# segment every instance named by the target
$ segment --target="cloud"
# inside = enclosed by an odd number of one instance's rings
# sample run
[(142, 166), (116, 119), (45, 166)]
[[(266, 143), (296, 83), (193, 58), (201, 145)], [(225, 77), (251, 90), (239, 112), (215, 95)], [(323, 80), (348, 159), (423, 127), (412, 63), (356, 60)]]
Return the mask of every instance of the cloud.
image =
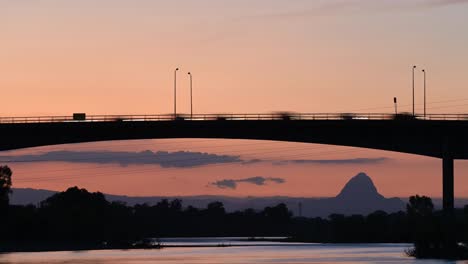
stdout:
[(426, 5), (431, 6), (444, 6), (453, 5), (464, 4), (468, 4), (468, 0), (434, 0), (430, 1), (425, 1), (427, 2)]
[(155, 152), (147, 150), (140, 152), (125, 152), (103, 151), (54, 151), (36, 155), (6, 156), (0, 156), (0, 162), (6, 163), (21, 162), (61, 162), (84, 163), (88, 163), (109, 164), (114, 163), (122, 166), (133, 165), (142, 165), (149, 164), (160, 165), (161, 167), (168, 168), (174, 167), (179, 168), (187, 168), (215, 164), (243, 162), (239, 156), (219, 155), (206, 153), (182, 151), (174, 152), (159, 151)]
[(249, 160), (243, 160), (242, 163), (244, 165), (248, 165), (258, 163), (264, 162), (264, 160), (258, 159), (251, 159)]
[[(269, 163), (273, 165), (315, 164), (345, 165), (360, 164), (373, 164), (382, 163), (390, 160), (384, 157), (372, 158), (336, 159), (316, 160), (312, 159), (290, 160), (280, 160), (276, 161), (257, 159), (241, 159), (240, 156), (226, 155), (220, 155), (200, 152), (180, 151), (174, 152), (160, 151), (154, 152), (146, 149), (146, 151), (136, 152), (112, 151), (54, 151), (31, 155), (8, 155), (0, 156), (0, 163), (43, 162), (59, 162), (82, 163), (107, 164), (117, 164), (122, 166), (135, 165), (158, 165), (164, 168), (189, 168), (215, 164), (237, 163), (244, 166), (253, 165), (259, 163)], [(249, 179), (257, 179), (255, 177)]]
[(368, 14), (393, 11), (400, 11), (430, 8), (434, 8), (464, 4), (468, 4), (468, 0), (414, 0), (410, 1), (406, 0), (383, 0), (379, 1), (369, 0), (333, 0), (331, 1), (325, 1), (320, 4), (302, 6), (301, 8), (273, 13), (269, 13), (255, 16), (255, 18), (270, 18), (279, 19), (317, 17), (323, 16), (338, 15), (361, 14)]
[(382, 163), (387, 161), (391, 159), (383, 157), (379, 157), (377, 158), (365, 158), (343, 159), (338, 159), (316, 160), (287, 160), (275, 162), (272, 164), (277, 165), (299, 164), (326, 164), (339, 165), (366, 164), (373, 164)]
[(224, 179), (226, 180), (222, 180), (211, 183), (211, 184), (223, 189), (227, 188), (232, 189), (236, 189), (237, 185), (237, 181), (236, 180), (228, 179)]
[(211, 183), (211, 185), (213, 185), (219, 188), (224, 189), (236, 189), (239, 182), (240, 183), (247, 183), (262, 186), (266, 185), (268, 182), (272, 182), (278, 184), (282, 184), (286, 182), (283, 178), (264, 177), (256, 176), (258, 177), (254, 177), (248, 178), (235, 180), (231, 179), (226, 179), (218, 181)]

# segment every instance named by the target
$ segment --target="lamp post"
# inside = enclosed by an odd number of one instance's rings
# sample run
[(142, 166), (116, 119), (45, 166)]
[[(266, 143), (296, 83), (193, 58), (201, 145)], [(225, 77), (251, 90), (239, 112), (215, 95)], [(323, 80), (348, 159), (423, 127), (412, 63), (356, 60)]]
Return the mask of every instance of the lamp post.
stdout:
[(426, 117), (426, 70), (424, 69), (421, 71), (423, 72), (424, 80), (424, 117)]
[(415, 70), (417, 66), (413, 66), (412, 71), (412, 93), (413, 109), (413, 118), (415, 115)]
[(399, 114), (398, 113), (397, 108), (397, 97), (394, 97), (394, 103), (395, 111), (395, 115)]
[(190, 80), (190, 106), (191, 120), (193, 117), (193, 100), (192, 93), (193, 81), (193, 77), (191, 73), (192, 72), (188, 72), (188, 73)]
[(177, 105), (176, 107), (177, 103), (177, 72), (179, 69), (180, 68), (176, 68), (174, 72), (174, 119), (176, 119), (177, 113)]

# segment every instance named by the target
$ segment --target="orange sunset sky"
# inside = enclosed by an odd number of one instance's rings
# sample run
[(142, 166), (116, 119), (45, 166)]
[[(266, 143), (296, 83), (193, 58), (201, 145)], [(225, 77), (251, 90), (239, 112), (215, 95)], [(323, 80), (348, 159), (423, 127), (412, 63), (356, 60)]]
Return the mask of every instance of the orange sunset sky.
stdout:
[[(0, 86), (2, 93), (1, 116), (70, 115), (75, 112), (94, 114), (164, 114), (173, 112), (173, 71), (178, 66), (178, 108), (181, 113), (190, 112), (188, 70), (194, 74), (194, 113), (267, 113), (277, 111), (306, 112), (393, 112), (393, 97), (398, 97), (400, 111), (411, 111), (411, 67), (416, 64), (416, 110), (422, 112), (422, 69), (427, 69), (428, 113), (468, 113), (468, 33), (468, 1), (462, 0), (125, 0), (0, 0)], [(28, 155), (41, 155), (60, 150), (87, 152), (91, 158), (66, 161), (16, 162), (7, 163), (14, 171), (13, 186), (60, 190), (74, 185), (113, 194), (144, 195), (179, 195), (218, 194), (234, 196), (334, 196), (352, 176), (362, 171), (370, 175), (383, 195), (404, 197), (418, 193), (437, 197), (441, 196), (441, 161), (427, 157), (371, 150), (309, 144), (232, 140), (180, 139), (89, 143), (0, 152), (0, 156), (9, 161)], [(258, 159), (262, 162), (210, 164), (192, 167), (162, 167), (156, 164), (97, 162), (92, 160), (92, 153), (103, 150), (113, 153), (127, 153), (129, 161), (139, 151), (187, 151), (236, 156), (245, 161)], [(456, 196), (468, 198), (468, 161), (456, 161)], [(285, 182), (266, 181), (263, 186), (240, 181), (235, 188), (220, 188), (213, 183), (224, 180), (240, 180), (258, 176), (266, 178), (281, 178)], [(350, 162), (357, 157), (367, 162)], [(304, 159), (310, 162), (285, 162)]]

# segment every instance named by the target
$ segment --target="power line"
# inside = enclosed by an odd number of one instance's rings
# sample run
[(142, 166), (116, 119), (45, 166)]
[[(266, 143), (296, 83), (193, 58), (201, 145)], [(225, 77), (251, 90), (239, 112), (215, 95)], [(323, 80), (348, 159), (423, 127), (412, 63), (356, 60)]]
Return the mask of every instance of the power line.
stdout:
[[(393, 109), (394, 106), (381, 106), (377, 107), (378, 106), (374, 107), (364, 108), (351, 110), (343, 111), (341, 112), (348, 112), (363, 111), (368, 110), (387, 109)], [(437, 104), (454, 102), (467, 101), (468, 101), (468, 98), (463, 98), (465, 99), (454, 99), (450, 100), (434, 101), (428, 102), (428, 104)], [(413, 105), (411, 104), (407, 104), (403, 105), (398, 105), (401, 107), (409, 107)], [(418, 106), (422, 106), (424, 104), (415, 104)]]
[[(311, 148), (293, 149), (287, 150), (277, 149), (272, 151), (254, 152), (246, 154), (247, 155), (257, 155), (261, 154), (272, 153), (280, 151), (284, 152), (302, 150), (308, 150), (321, 149), (320, 147), (318, 148)], [(80, 171), (84, 170), (95, 169), (110, 168), (114, 168), (120, 164), (117, 163), (113, 163), (113, 164), (83, 168), (80, 168)], [(171, 162), (181, 162), (200, 161), (206, 159), (204, 158), (186, 158), (182, 159), (179, 159), (171, 160)], [(189, 167), (171, 167), (166, 169), (184, 169), (200, 167), (205, 167), (214, 164), (204, 164), (204, 165)], [(221, 163), (217, 163), (215, 164), (223, 165), (227, 165), (233, 163), (248, 163), (248, 161), (240, 160), (239, 161), (225, 162)], [(61, 169), (59, 170), (46, 170), (45, 172), (49, 173), (52, 172), (61, 172), (72, 171), (76, 169)], [(134, 165), (158, 166), (162, 165), (156, 163), (154, 164), (131, 164)], [(324, 148), (331, 148), (329, 147), (321, 147)]]
[[(24, 163), (47, 162), (67, 162), (74, 163), (72, 162), (95, 163), (100, 163), (95, 161), (103, 160), (106, 161), (110, 158), (104, 157), (90, 157), (86, 158), (73, 158), (61, 160), (46, 160), (42, 159), (30, 160), (16, 160), (12, 159), (8, 160), (0, 160), (0, 162), (7, 163)], [(227, 151), (214, 153), (198, 152), (184, 152), (191, 153), (201, 153), (220, 156), (225, 156), (229, 155), (231, 156), (236, 153), (244, 152), (246, 150), (239, 150), (235, 151)], [(119, 153), (128, 153), (128, 155), (119, 156), (118, 158), (132, 158), (132, 160), (136, 160), (146, 158), (149, 158), (145, 156), (143, 157), (135, 157), (134, 155), (142, 152), (133, 152), (123, 151)], [(194, 159), (199, 160), (206, 159), (202, 157), (203, 158), (192, 158), (172, 159), (167, 161), (171, 162), (189, 161)], [(275, 151), (279, 149), (289, 149), (293, 146), (286, 146), (288, 147), (274, 148), (267, 148), (255, 149), (255, 151), (262, 150), (267, 150), (266, 154), (269, 150), (274, 149)], [(112, 163), (119, 164), (119, 162), (111, 161), (104, 163)], [(317, 149), (315, 148), (305, 147), (300, 149)], [(242, 146), (256, 145), (258, 144), (245, 144)], [(214, 146), (211, 148), (225, 147), (227, 146)], [(171, 153), (183, 152), (181, 151), (175, 151)], [(258, 154), (258, 152), (254, 152), (254, 154)], [(92, 154), (90, 153), (82, 153), (85, 154)], [(297, 150), (296, 148), (291, 150)], [(92, 162), (86, 162), (90, 160)], [(321, 146), (317, 148), (322, 148)], [(74, 153), (79, 153), (78, 151)], [(157, 153), (156, 151), (152, 153)], [(248, 155), (247, 153), (243, 155)], [(227, 145), (232, 146), (233, 145)], [(105, 151), (102, 152), (105, 153)]]
[[(28, 178), (20, 180), (16, 180), (16, 182), (23, 182), (21, 183), (30, 182), (59, 181), (65, 180), (76, 179), (82, 179), (80, 174), (80, 176), (68, 176), (62, 177), (64, 176), (54, 177), (46, 177)], [(122, 176), (123, 175), (135, 175), (136, 173), (147, 172), (151, 171), (152, 172), (156, 172), (175, 171), (175, 168), (162, 168), (156, 169), (153, 168), (149, 169), (143, 169), (131, 170), (124, 174), (120, 173), (118, 175)], [(284, 160), (289, 157), (289, 159), (295, 157), (314, 157), (314, 155), (308, 154), (297, 154), (293, 155), (279, 156), (273, 159), (280, 159)], [(339, 154), (354, 152), (358, 152), (365, 151), (362, 149), (356, 149), (358, 150), (336, 151), (330, 151), (316, 154), (332, 154), (341, 153)], [(220, 163), (216, 164), (209, 164), (202, 167), (228, 166), (242, 164), (241, 160), (240, 162), (227, 163), (221, 164)], [(112, 175), (116, 175), (116, 172), (105, 172), (101, 173), (96, 173), (91, 176), (94, 177), (100, 177)], [(270, 158), (269, 162), (273, 161)]]

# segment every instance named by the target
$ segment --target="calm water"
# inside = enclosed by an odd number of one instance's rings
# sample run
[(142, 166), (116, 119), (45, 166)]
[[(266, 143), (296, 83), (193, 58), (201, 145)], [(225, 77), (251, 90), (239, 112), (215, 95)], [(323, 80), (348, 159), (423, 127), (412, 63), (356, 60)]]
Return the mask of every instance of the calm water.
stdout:
[(63, 252), (17, 253), (0, 254), (0, 264), (70, 264), (74, 263), (83, 264), (147, 264), (151, 263), (162, 264), (210, 264), (214, 263), (241, 264), (271, 263), (278, 264), (290, 263), (295, 264), (318, 263), (464, 263), (468, 262), (448, 262), (431, 260), (421, 261), (406, 257), (403, 251), (411, 245), (393, 244), (327, 245), (319, 244), (291, 244), (260, 242), (239, 242), (234, 239), (218, 238), (211, 239), (166, 239), (162, 242), (167, 245), (217, 245), (221, 244), (234, 246), (232, 247), (176, 248), (166, 248), (159, 250), (118, 250)]

